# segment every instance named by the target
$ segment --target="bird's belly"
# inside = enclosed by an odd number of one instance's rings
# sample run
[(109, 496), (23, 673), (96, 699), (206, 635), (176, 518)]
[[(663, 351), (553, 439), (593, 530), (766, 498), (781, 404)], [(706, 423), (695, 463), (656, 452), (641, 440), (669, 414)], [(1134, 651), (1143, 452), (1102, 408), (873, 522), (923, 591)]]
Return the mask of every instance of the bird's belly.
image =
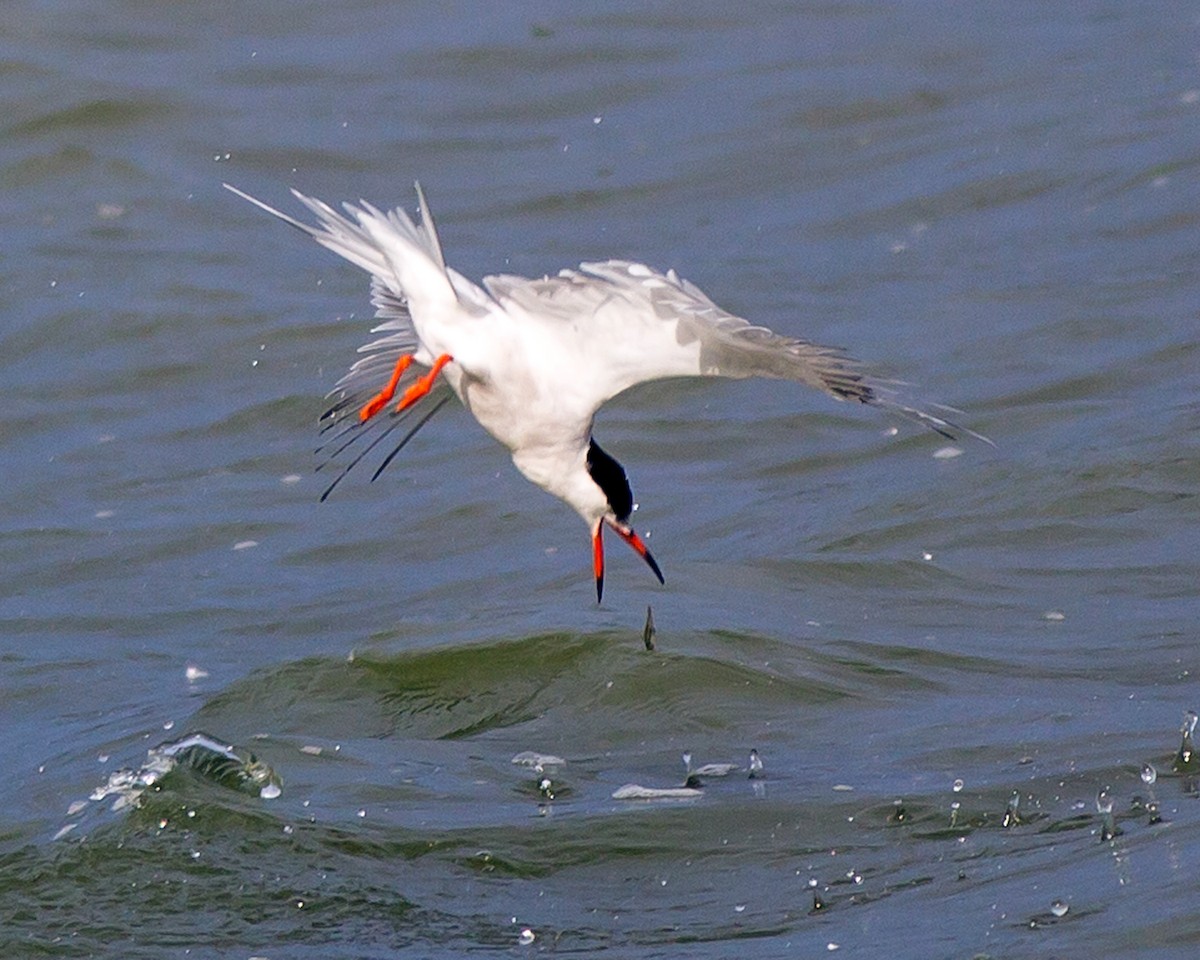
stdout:
[(544, 385), (514, 374), (501, 382), (479, 380), (463, 374), (455, 387), (464, 405), (486, 431), (513, 453), (534, 448), (585, 445), (591, 422), (591, 412), (574, 409), (569, 396), (559, 391), (547, 391)]

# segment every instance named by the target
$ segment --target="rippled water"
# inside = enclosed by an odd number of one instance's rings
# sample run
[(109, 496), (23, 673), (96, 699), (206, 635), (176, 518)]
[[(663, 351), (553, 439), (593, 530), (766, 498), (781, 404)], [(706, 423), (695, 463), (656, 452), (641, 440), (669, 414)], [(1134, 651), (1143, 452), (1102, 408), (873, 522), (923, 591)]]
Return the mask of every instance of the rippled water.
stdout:
[[(642, 956), (895, 956), (1193, 956), (1200, 941), (1193, 876), (1200, 840), (1195, 771), (1174, 769), (1183, 713), (1197, 705), (1199, 400), (1195, 241), (1200, 200), (1198, 13), (1186, 3), (985, 6), (944, 3), (581, 8), (576, 5), (174, 5), (16, 1), (0, 23), (0, 71), (8, 96), (0, 127), (0, 367), (8, 411), (0, 430), (0, 700), (3, 704), (0, 953), (16, 957), (432, 957), (475, 951)], [(438, 215), (448, 259), (466, 274), (543, 272), (610, 255), (676, 268), (728, 308), (783, 332), (846, 346), (995, 439), (944, 459), (936, 436), (780, 383), (654, 383), (604, 409), (596, 436), (629, 470), (665, 588), (629, 552), (613, 550), (604, 605), (594, 605), (586, 531), (572, 513), (519, 478), (502, 451), (461, 410), (440, 414), (377, 484), (352, 475), (324, 505), (314, 467), (315, 416), (370, 326), (365, 277), (220, 189), (225, 179), (284, 207), (290, 185), (322, 197), (409, 205), (419, 176)], [(89, 796), (159, 744), (202, 731), (269, 766), (284, 785), (274, 800), (182, 763), (123, 806)], [(766, 777), (733, 772), (686, 801), (617, 801), (621, 786), (679, 787), (682, 757), (744, 765), (756, 747)], [(531, 749), (567, 760), (542, 773), (510, 761)], [(648, 604), (657, 628), (653, 653), (641, 641)]]

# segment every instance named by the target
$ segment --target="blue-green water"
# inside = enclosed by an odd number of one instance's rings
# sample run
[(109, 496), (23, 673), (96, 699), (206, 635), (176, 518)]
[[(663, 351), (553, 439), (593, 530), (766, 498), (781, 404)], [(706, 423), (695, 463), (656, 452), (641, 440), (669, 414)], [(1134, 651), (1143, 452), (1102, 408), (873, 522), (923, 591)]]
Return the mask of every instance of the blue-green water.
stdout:
[[(0, 21), (0, 230), (0, 373), (7, 413), (0, 427), (0, 670), (1, 738), (0, 953), (7, 957), (447, 958), (470, 952), (658, 957), (894, 956), (1193, 957), (1200, 939), (1193, 865), (1200, 853), (1196, 784), (1171, 770), (1184, 711), (1196, 707), (1200, 410), (1196, 240), (1200, 206), (1200, 21), (1187, 3), (969, 6), (947, 3), (581, 8), (577, 5), (17, 3)], [(375, 485), (353, 474), (321, 505), (314, 421), (371, 325), (365, 276), (220, 189), (223, 179), (287, 208), (289, 185), (320, 197), (412, 206), (412, 179), (426, 186), (450, 262), (467, 275), (545, 272), (611, 255), (678, 269), (726, 308), (785, 333), (840, 345), (964, 413), (964, 422), (995, 440), (945, 460), (932, 433), (780, 383), (659, 383), (634, 390), (602, 411), (596, 437), (628, 469), (665, 588), (627, 551), (611, 550), (605, 604), (595, 606), (586, 531), (571, 511), (520, 479), (504, 454), (461, 409), (440, 414)], [(195, 730), (252, 751), (284, 781), (272, 800), (180, 767), (124, 808), (88, 796), (157, 745)], [(683, 754), (744, 765), (754, 747), (767, 776), (712, 779), (698, 799), (653, 802), (612, 800), (622, 785), (679, 786)], [(512, 757), (529, 749), (566, 758), (547, 789)], [(1107, 787), (1119, 835), (1109, 839), (1095, 799)], [(654, 653), (641, 643), (647, 605), (658, 627)], [(1003, 826), (1014, 791), (1020, 820)]]

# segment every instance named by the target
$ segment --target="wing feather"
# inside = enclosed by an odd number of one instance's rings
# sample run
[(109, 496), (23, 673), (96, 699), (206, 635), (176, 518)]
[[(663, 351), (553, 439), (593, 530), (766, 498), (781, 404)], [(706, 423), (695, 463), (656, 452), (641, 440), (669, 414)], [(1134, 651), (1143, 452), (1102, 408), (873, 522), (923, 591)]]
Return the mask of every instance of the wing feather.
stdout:
[[(898, 384), (872, 375), (865, 364), (838, 348), (778, 334), (718, 307), (700, 288), (670, 270), (664, 274), (637, 262), (610, 260), (582, 263), (578, 270), (561, 270), (557, 275), (534, 280), (505, 275), (487, 277), (483, 285), (497, 301), (548, 321), (599, 326), (588, 339), (593, 362), (608, 362), (622, 374), (604, 381), (614, 388), (596, 399), (596, 405), (635, 383), (682, 375), (740, 378), (759, 377), (791, 380), (818, 389), (837, 400), (888, 408), (949, 438), (961, 432), (989, 441), (941, 415), (954, 409), (910, 400)], [(663, 348), (663, 336), (646, 336), (649, 320), (656, 319), (671, 336)], [(659, 349), (629, 350), (629, 343), (659, 344)]]
[[(537, 280), (501, 274), (485, 278), (481, 288), (446, 266), (434, 222), (418, 183), (419, 224), (400, 208), (383, 212), (367, 203), (344, 205), (346, 216), (320, 201), (292, 191), (317, 217), (319, 226), (309, 226), (230, 186), (231, 190), (371, 273), (371, 299), (376, 309), (375, 338), (360, 348), (361, 355), (328, 395), (334, 401), (322, 418), (345, 443), (326, 442), (335, 457), (378, 427), (390, 433), (389, 417), (377, 417), (358, 427), (358, 410), (388, 381), (400, 355), (422, 353), (405, 292), (409, 280), (421, 289), (420, 306), (451, 298), (461, 307), (481, 315), (497, 308), (520, 315), (529, 351), (556, 360), (562, 383), (581, 409), (594, 411), (609, 398), (638, 383), (675, 376), (761, 377), (794, 380), (838, 399), (889, 408), (947, 437), (961, 431), (988, 441), (941, 415), (953, 409), (911, 401), (896, 383), (878, 378), (842, 349), (778, 334), (718, 307), (698, 286), (670, 271), (662, 273), (640, 263), (618, 260), (591, 262)], [(400, 384), (400, 390), (418, 373), (412, 367)]]

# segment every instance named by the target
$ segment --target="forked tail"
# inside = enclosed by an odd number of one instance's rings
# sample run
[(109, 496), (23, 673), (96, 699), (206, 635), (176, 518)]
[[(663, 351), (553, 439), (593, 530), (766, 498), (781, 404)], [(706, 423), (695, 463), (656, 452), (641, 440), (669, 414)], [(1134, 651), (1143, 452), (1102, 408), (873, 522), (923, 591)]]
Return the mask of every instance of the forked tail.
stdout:
[(225, 182), (225, 188), (314, 239), (320, 244), (367, 271), (381, 282), (387, 290), (411, 305), (432, 308), (455, 305), (458, 298), (445, 263), (439, 238), (420, 185), (416, 184), (421, 222), (416, 224), (403, 209), (397, 208), (385, 213), (367, 202), (343, 205), (348, 217), (321, 201), (292, 189), (292, 194), (315, 214), (319, 222), (315, 227), (303, 223)]

